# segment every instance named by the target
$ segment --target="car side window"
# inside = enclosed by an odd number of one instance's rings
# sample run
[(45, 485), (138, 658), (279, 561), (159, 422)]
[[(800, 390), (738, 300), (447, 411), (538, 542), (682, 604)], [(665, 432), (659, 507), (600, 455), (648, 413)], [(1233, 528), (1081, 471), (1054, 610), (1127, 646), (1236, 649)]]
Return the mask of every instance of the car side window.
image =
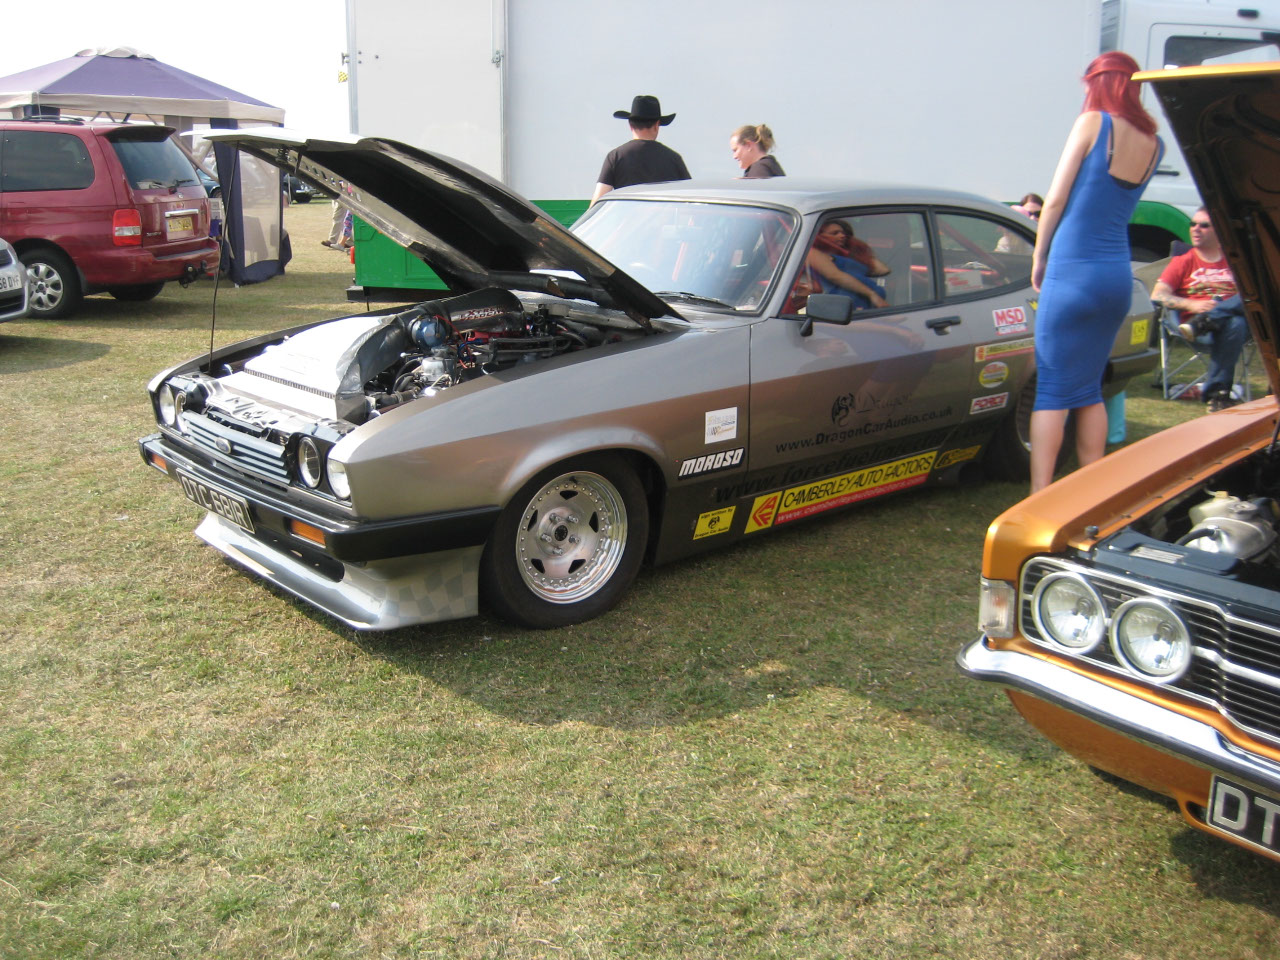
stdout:
[(82, 189), (91, 185), (94, 179), (94, 166), (84, 143), (76, 135), (53, 132), (25, 131), (6, 131), (0, 146), (0, 190), (7, 192)]
[(878, 213), (852, 211), (848, 214), (824, 217), (808, 245), (804, 263), (796, 277), (784, 313), (802, 312), (808, 293), (829, 293), (847, 296), (855, 302), (855, 309), (900, 308), (930, 301), (934, 298), (934, 274), (924, 217), (921, 213), (901, 211)]
[(937, 245), (941, 257), (944, 282), (944, 296), (948, 298), (959, 297), (1007, 286), (1026, 285), (1030, 279), (1034, 237), (1029, 229), (1024, 230), (1003, 222), (967, 214), (940, 212), (936, 215)]

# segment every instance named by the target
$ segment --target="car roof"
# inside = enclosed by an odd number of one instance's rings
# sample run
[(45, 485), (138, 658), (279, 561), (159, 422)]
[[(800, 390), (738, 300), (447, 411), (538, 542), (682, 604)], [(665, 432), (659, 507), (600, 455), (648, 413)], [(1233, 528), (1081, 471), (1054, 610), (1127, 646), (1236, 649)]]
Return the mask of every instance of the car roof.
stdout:
[(767, 203), (791, 208), (803, 214), (817, 213), (829, 209), (870, 204), (881, 205), (922, 205), (970, 207), (1008, 214), (1008, 206), (974, 193), (922, 186), (842, 179), (808, 178), (787, 176), (761, 179), (701, 179), (626, 187), (606, 194), (605, 199), (667, 198), (685, 201), (701, 199), (715, 202)]

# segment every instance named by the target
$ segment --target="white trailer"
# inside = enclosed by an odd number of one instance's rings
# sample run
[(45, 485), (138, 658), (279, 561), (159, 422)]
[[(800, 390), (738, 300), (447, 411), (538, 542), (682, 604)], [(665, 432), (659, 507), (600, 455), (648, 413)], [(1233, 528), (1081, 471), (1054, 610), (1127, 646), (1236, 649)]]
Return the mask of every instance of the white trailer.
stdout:
[[(743, 123), (768, 123), (778, 137), (775, 152), (789, 174), (926, 184), (966, 190), (1007, 201), (1047, 189), (1061, 146), (1082, 102), (1082, 69), (1101, 50), (1124, 49), (1145, 68), (1208, 62), (1280, 59), (1280, 1), (1255, 0), (1249, 8), (1224, 0), (796, 0), (784, 3), (723, 0), (347, 0), (352, 131), (398, 139), (471, 163), (536, 201), (575, 201), (579, 211), (592, 192), (604, 154), (630, 136), (626, 123), (612, 117), (639, 93), (654, 94), (677, 118), (660, 139), (682, 153), (694, 178), (732, 178), (740, 174), (728, 151), (729, 133)], [(1199, 201), (1183, 159), (1166, 131), (1167, 154), (1133, 223), (1134, 248), (1162, 256)]]

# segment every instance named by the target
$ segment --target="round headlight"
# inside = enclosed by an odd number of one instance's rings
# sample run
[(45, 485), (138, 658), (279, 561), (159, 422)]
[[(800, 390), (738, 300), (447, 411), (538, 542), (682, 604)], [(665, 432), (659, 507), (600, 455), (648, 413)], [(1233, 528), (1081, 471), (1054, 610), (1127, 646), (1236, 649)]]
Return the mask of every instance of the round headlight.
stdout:
[(1043, 579), (1036, 587), (1032, 599), (1033, 616), (1041, 635), (1048, 640), (1075, 653), (1085, 653), (1094, 648), (1106, 635), (1106, 609), (1099, 595), (1078, 575), (1067, 573), (1055, 573)]
[(351, 492), (345, 464), (335, 459), (330, 459), (328, 467), (328, 475), (330, 487), (335, 495), (343, 499), (350, 499)]
[(174, 426), (176, 422), (176, 412), (175, 395), (171, 386), (167, 382), (158, 390), (158, 408), (162, 422), (170, 426)]
[(1121, 605), (1116, 612), (1111, 629), (1113, 649), (1118, 659), (1130, 670), (1156, 682), (1166, 683), (1178, 679), (1189, 667), (1192, 656), (1192, 644), (1189, 630), (1174, 610), (1162, 601), (1149, 598), (1136, 598)]
[(315, 442), (310, 437), (303, 437), (299, 443), (297, 456), (298, 474), (301, 481), (305, 486), (315, 489), (320, 483), (323, 475), (323, 458)]

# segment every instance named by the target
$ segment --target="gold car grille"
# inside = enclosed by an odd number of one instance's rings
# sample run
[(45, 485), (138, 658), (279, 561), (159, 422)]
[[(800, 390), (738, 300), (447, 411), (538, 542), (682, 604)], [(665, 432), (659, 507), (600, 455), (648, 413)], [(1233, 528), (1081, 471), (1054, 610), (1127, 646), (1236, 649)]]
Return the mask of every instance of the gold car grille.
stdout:
[(1244, 618), (1211, 601), (1171, 591), (1142, 580), (1103, 573), (1094, 568), (1059, 560), (1035, 559), (1024, 567), (1020, 595), (1020, 626), (1024, 636), (1060, 654), (1072, 656), (1129, 679), (1143, 679), (1124, 667), (1106, 641), (1084, 655), (1072, 654), (1040, 634), (1035, 621), (1030, 600), (1037, 584), (1047, 575), (1065, 570), (1080, 575), (1095, 589), (1107, 608), (1108, 619), (1123, 602), (1140, 596), (1163, 600), (1181, 617), (1191, 633), (1194, 650), (1192, 665), (1182, 677), (1163, 686), (1214, 708), (1240, 728), (1272, 742), (1280, 743), (1280, 630), (1258, 621)]

